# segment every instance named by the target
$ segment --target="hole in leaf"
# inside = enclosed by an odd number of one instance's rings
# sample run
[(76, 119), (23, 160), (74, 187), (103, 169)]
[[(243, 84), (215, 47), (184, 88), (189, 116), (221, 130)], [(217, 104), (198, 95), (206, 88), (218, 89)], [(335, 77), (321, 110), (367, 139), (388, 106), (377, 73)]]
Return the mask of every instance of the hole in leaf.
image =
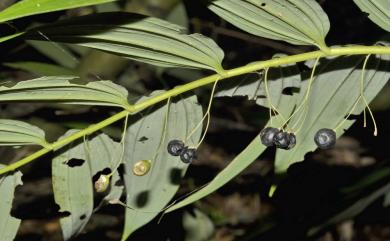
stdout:
[(142, 207), (146, 206), (147, 202), (148, 204), (149, 196), (149, 192), (147, 191), (143, 191), (139, 193), (136, 198), (136, 203), (137, 207), (141, 208)]
[(83, 165), (85, 161), (81, 159), (73, 158), (72, 159), (67, 161), (68, 162), (63, 163), (65, 164), (72, 168), (75, 167), (81, 166)]
[(300, 89), (296, 87), (287, 87), (282, 90), (282, 94), (287, 95), (293, 95), (294, 93), (298, 93)]
[(102, 169), (104, 170), (99, 171), (93, 176), (92, 181), (95, 182), (97, 181), (102, 174), (105, 175), (107, 175), (111, 173), (111, 169), (107, 167), (108, 168)]
[(66, 211), (62, 212), (58, 212), (58, 217), (61, 218), (68, 217), (72, 214), (70, 213), (72, 212)]
[(170, 175), (170, 180), (173, 185), (179, 185), (181, 181), (182, 177), (182, 170), (178, 168), (173, 168), (172, 170), (171, 168)]
[(261, 7), (265, 7), (266, 5), (266, 3), (261, 3)]
[(349, 120), (358, 120), (359, 119), (359, 115), (357, 115), (351, 114), (350, 116), (349, 114), (349, 118), (347, 115), (343, 117), (346, 118)]
[(144, 142), (148, 140), (149, 139), (145, 136), (142, 136), (138, 141), (140, 142)]
[(86, 215), (84, 214), (79, 217), (81, 219), (79, 220), (84, 220), (86, 217)]
[(122, 179), (117, 180), (114, 184), (116, 186), (120, 186), (118, 187), (123, 186), (124, 186), (124, 183)]

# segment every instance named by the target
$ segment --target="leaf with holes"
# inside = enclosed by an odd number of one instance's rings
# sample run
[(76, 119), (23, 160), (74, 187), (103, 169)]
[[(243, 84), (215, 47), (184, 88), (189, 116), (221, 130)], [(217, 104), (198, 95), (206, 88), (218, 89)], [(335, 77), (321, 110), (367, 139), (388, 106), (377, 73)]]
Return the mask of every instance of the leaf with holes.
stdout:
[[(65, 240), (72, 238), (81, 232), (89, 220), (93, 210), (93, 187), (92, 178), (97, 174), (108, 168), (113, 171), (120, 161), (121, 148), (119, 144), (113, 141), (104, 133), (83, 142), (78, 142), (64, 149), (57, 150), (57, 156), (53, 159), (52, 164), (53, 187), (55, 200), (60, 207), (61, 212), (69, 213), (69, 216), (63, 217), (60, 221), (63, 235)], [(111, 189), (109, 194), (107, 195), (114, 199), (118, 199), (121, 194), (118, 190), (122, 188), (114, 185), (119, 179), (119, 174), (115, 172), (111, 181)], [(69, 130), (62, 138), (70, 135), (76, 132), (76, 130)]]
[(101, 13), (64, 20), (51, 25), (47, 25), (34, 28), (27, 32), (25, 38), (46, 41), (49, 39), (56, 42), (71, 43), (112, 53), (143, 62), (168, 67), (181, 67), (207, 69), (219, 72), (223, 71), (221, 64), (224, 54), (217, 44), (211, 39), (199, 34), (185, 34), (183, 27), (155, 18), (141, 15), (119, 12), (114, 13)]
[[(15, 218), (11, 216), (11, 212), (14, 195), (15, 188), (19, 185), (23, 184), (21, 179), (23, 173), (20, 172), (16, 172), (10, 175), (4, 175), (0, 177), (0, 228), (1, 240), (14, 240), (15, 237), (20, 224), (21, 220)], [(6, 166), (0, 164), (0, 169)]]
[[(296, 125), (299, 130), (296, 134), (297, 144), (293, 150), (278, 150), (276, 154), (276, 172), (283, 172), (293, 163), (303, 160), (306, 153), (315, 150), (316, 146), (313, 139), (316, 132), (322, 128), (328, 128), (332, 129), (339, 125), (352, 108), (359, 97), (360, 89), (361, 70), (364, 57), (360, 56), (353, 56), (349, 57), (341, 57), (334, 59), (323, 59), (318, 67), (317, 75), (314, 79), (308, 101), (306, 107), (307, 112), (303, 112), (305, 108), (301, 108), (301, 112), (293, 117), (289, 125), (292, 126)], [(372, 56), (369, 60), (365, 73), (364, 88), (364, 94), (368, 102), (372, 100), (389, 80), (390, 76), (390, 72), (388, 72), (390, 56), (384, 55), (382, 56)], [(338, 137), (356, 121), (348, 119), (336, 132)], [(365, 106), (362, 99), (351, 114), (356, 115), (361, 113)], [(305, 96), (301, 95), (300, 104)], [(299, 117), (306, 115), (304, 119)]]
[[(126, 133), (125, 172), (124, 177), (127, 196), (127, 205), (133, 209), (126, 209), (125, 225), (122, 240), (126, 240), (128, 236), (140, 227), (144, 225), (154, 218), (167, 204), (175, 194), (179, 186), (181, 179), (184, 175), (188, 165), (182, 162), (179, 157), (171, 156), (166, 150), (168, 142), (174, 139), (184, 140), (202, 119), (202, 109), (194, 95), (180, 100), (173, 100), (169, 107), (167, 105), (161, 106), (151, 109), (142, 118), (134, 116), (129, 120), (131, 124)], [(151, 167), (148, 173), (143, 176), (134, 175), (132, 171), (134, 165), (141, 160), (151, 160)], [(201, 132), (201, 127), (186, 141), (186, 145), (193, 146), (197, 144), (199, 140)], [(144, 98), (139, 101), (144, 101)]]
[(80, 83), (78, 77), (72, 76), (53, 76), (51, 77), (46, 77), (20, 82), (12, 86), (0, 86), (0, 102), (10, 102), (17, 101), (21, 102), (32, 101), (52, 101), (67, 104), (92, 105), (110, 106), (127, 107), (127, 96), (128, 94), (126, 89), (109, 81), (100, 81), (90, 82), (86, 84)]
[(358, 5), (361, 10), (367, 13), (368, 13), (368, 17), (375, 23), (382, 28), (387, 31), (390, 32), (390, 2), (387, 0), (354, 0), (354, 2)]
[(115, 1), (116, 0), (68, 0), (64, 1), (42, 0), (22, 0), (12, 5), (4, 10), (0, 12), (0, 22), (4, 22), (12, 20), (23, 17), (44, 13), (63, 10), (80, 7), (98, 4)]
[(37, 127), (24, 122), (20, 121), (5, 119), (0, 119), (0, 146), (5, 145), (9, 146), (14, 145), (30, 145), (34, 144), (44, 146), (48, 145), (45, 139), (45, 135), (44, 131)]
[(209, 9), (227, 21), (239, 28), (252, 34), (263, 37), (272, 39), (285, 41), (297, 45), (314, 45), (320, 48), (326, 49), (325, 38), (329, 30), (330, 26), (329, 20), (326, 14), (315, 0), (215, 0), (210, 4)]

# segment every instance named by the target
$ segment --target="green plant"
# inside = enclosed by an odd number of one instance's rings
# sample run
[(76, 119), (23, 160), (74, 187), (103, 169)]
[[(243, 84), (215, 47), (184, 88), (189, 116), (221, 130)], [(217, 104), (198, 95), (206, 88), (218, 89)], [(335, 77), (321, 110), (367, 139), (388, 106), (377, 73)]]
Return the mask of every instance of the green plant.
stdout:
[[(222, 67), (224, 53), (213, 40), (199, 34), (185, 34), (183, 28), (160, 19), (127, 13), (101, 13), (66, 19), (50, 24), (33, 27), (11, 35), (2, 37), (0, 41), (9, 41), (15, 38), (65, 43), (101, 50), (134, 60), (165, 67), (205, 69), (216, 73), (166, 91), (156, 91), (132, 104), (126, 89), (110, 81), (84, 81), (75, 76), (62, 76), (62, 72), (69, 73), (69, 68), (61, 68), (61, 74), (0, 86), (0, 102), (47, 102), (71, 105), (108, 106), (120, 109), (117, 113), (97, 123), (80, 130), (70, 130), (57, 141), (50, 143), (45, 140), (45, 133), (37, 127), (20, 121), (0, 120), (0, 144), (13, 146), (30, 145), (39, 145), (43, 148), (17, 162), (1, 167), (0, 194), (0, 230), (5, 230), (4, 235), (8, 241), (14, 237), (20, 221), (9, 215), (14, 188), (20, 184), (21, 173), (15, 170), (48, 153), (54, 152), (52, 164), (54, 194), (56, 203), (71, 215), (61, 219), (61, 226), (66, 240), (78, 234), (84, 227), (92, 214), (94, 193), (92, 177), (108, 168), (111, 173), (100, 176), (95, 186), (98, 192), (105, 191), (109, 184), (110, 189), (104, 198), (107, 202), (126, 206), (126, 219), (122, 240), (126, 240), (133, 232), (150, 221), (161, 212), (170, 212), (194, 202), (215, 191), (237, 175), (267, 149), (258, 136), (222, 171), (209, 184), (175, 204), (168, 205), (178, 188), (178, 183), (171, 180), (172, 169), (182, 178), (196, 149), (202, 142), (208, 126), (212, 101), (214, 97), (242, 95), (269, 109), (269, 125), (296, 136), (296, 146), (292, 150), (287, 143), (277, 143), (286, 150), (279, 149), (276, 154), (275, 168), (277, 173), (284, 173), (291, 164), (303, 160), (306, 153), (317, 149), (313, 138), (319, 129), (325, 127), (333, 128), (339, 138), (355, 121), (344, 116), (355, 115), (368, 110), (375, 124), (375, 120), (368, 105), (388, 81), (390, 74), (390, 47), (388, 42), (380, 42), (372, 46), (351, 45), (330, 47), (324, 41), (331, 25), (326, 14), (315, 0), (264, 1), (244, 0), (217, 0), (210, 3), (209, 9), (237, 27), (254, 35), (287, 42), (296, 45), (310, 45), (319, 50), (289, 56), (277, 55), (270, 59), (227, 70)], [(0, 23), (26, 16), (110, 1), (73, 1), (25, 0), (14, 5), (0, 13)], [(386, 31), (390, 31), (390, 7), (385, 0), (354, 1), (370, 18)], [(195, 95), (188, 94), (192, 90), (214, 83), (208, 108), (204, 115)], [(121, 141), (117, 142), (99, 131), (123, 119), (124, 125)], [(182, 140), (192, 153), (188, 156), (171, 155), (166, 149), (170, 140)], [(119, 201), (124, 187), (113, 185), (121, 178), (117, 168), (123, 164), (127, 171), (123, 175), (126, 192), (126, 204)], [(258, 72), (259, 78), (255, 81), (244, 81), (237, 84), (232, 77)], [(298, 61), (311, 68), (311, 73), (301, 72), (297, 66)], [(293, 87), (299, 90), (289, 95), (283, 94), (283, 90)], [(139, 205), (139, 200), (146, 192), (150, 201)], [(72, 159), (85, 160), (76, 168), (72, 167)], [(206, 118), (206, 125), (203, 137), (201, 125)], [(143, 112), (142, 119), (134, 114)], [(138, 141), (146, 136), (147, 141)]]

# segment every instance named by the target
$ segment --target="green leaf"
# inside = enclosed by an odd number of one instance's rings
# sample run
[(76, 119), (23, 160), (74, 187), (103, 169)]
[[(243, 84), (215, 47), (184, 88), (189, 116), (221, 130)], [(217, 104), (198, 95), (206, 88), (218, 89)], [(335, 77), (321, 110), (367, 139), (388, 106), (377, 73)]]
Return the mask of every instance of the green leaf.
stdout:
[[(17, 186), (23, 184), (21, 178), (23, 173), (19, 172), (16, 172), (11, 175), (8, 175), (0, 177), (0, 228), (1, 240), (14, 240), (15, 237), (20, 224), (21, 220), (12, 217), (10, 213), (12, 208), (12, 204), (14, 197), (14, 191)], [(0, 169), (5, 166), (0, 164)]]
[(42, 40), (46, 41), (48, 40), (67, 43), (71, 43), (104, 51), (139, 61), (166, 67), (180, 67), (209, 69), (219, 72), (223, 71), (221, 64), (223, 57), (223, 52), (213, 40), (199, 34), (194, 34), (188, 35), (184, 33), (185, 28), (156, 18), (127, 13), (115, 12), (117, 13), (101, 13), (64, 20), (51, 25), (41, 26), (30, 30), (25, 37), (29, 39)]
[(2, 37), (0, 37), (0, 43), (4, 42), (9, 40), (20, 36), (24, 34), (24, 32), (19, 32), (11, 35), (9, 35)]
[(314, 0), (217, 0), (212, 2), (209, 8), (211, 10), (222, 18), (239, 28), (252, 34), (263, 37), (272, 39), (285, 41), (297, 45), (314, 45), (320, 48), (326, 48), (325, 39), (330, 27), (329, 19), (318, 3)]
[(100, 81), (90, 82), (87, 84), (77, 84), (78, 77), (72, 76), (55, 76), (51, 77), (46, 77), (20, 82), (10, 87), (4, 86), (0, 87), (0, 102), (23, 101), (53, 101), (68, 104), (91, 105), (112, 106), (127, 107), (127, 90), (120, 86), (115, 84), (110, 81)]
[[(266, 147), (261, 144), (259, 134), (252, 141), (225, 169), (218, 173), (214, 179), (204, 187), (167, 209), (166, 212), (170, 212), (190, 204), (214, 192), (231, 180), (239, 174), (252, 163), (265, 151)], [(296, 92), (291, 95), (280, 94), (278, 99), (274, 99), (274, 106), (277, 107), (281, 115), (273, 116), (267, 125), (279, 125), (283, 123), (281, 116), (289, 116), (295, 107), (296, 99)], [(282, 84), (274, 85), (283, 88), (283, 83), (285, 79), (281, 77), (273, 80), (280, 83)], [(283, 71), (275, 71), (282, 75)], [(281, 94), (283, 89), (278, 89)], [(293, 74), (291, 78), (295, 78)], [(262, 100), (258, 99), (261, 103)]]
[(390, 4), (388, 0), (354, 0), (354, 1), (359, 7), (362, 11), (368, 13), (368, 17), (375, 23), (382, 28), (387, 31), (390, 32)]
[[(299, 118), (300, 114), (295, 115), (289, 125), (292, 126), (296, 124), (298, 130), (300, 125), (302, 127), (296, 135), (297, 141), (297, 145), (291, 150), (278, 150), (276, 154), (276, 172), (283, 172), (292, 164), (304, 159), (304, 155), (308, 152), (313, 151), (317, 148), (313, 139), (316, 132), (322, 128), (328, 128), (332, 129), (342, 122), (352, 108), (360, 93), (360, 83), (361, 69), (364, 56), (352, 56), (350, 57), (341, 57), (334, 59), (323, 59), (320, 63), (317, 74), (313, 82), (311, 92), (307, 104), (307, 117), (303, 120)], [(386, 56), (371, 56), (368, 63), (365, 73), (364, 90), (364, 94), (368, 102), (372, 100), (389, 80), (390, 74), (387, 70), (389, 69), (390, 57)], [(338, 137), (356, 121), (349, 119), (336, 131)], [(356, 107), (352, 114), (357, 115), (361, 113), (365, 106), (362, 100)], [(302, 94), (299, 103), (303, 102), (303, 94)], [(306, 86), (304, 91), (300, 91), (304, 94), (306, 90)]]
[(74, 8), (92, 5), (98, 4), (115, 1), (116, 0), (68, 0), (64, 1), (46, 0), (22, 0), (12, 5), (4, 10), (0, 12), (0, 22), (8, 21), (23, 17), (44, 13)]
[(35, 144), (43, 146), (47, 146), (47, 142), (45, 140), (45, 135), (44, 131), (37, 127), (24, 122), (20, 121), (5, 119), (0, 119), (0, 146), (23, 145), (30, 145)]
[[(239, 81), (234, 81), (223, 82), (219, 85), (218, 90), (215, 96), (218, 97), (222, 97), (247, 96), (249, 100), (256, 100), (256, 103), (263, 106), (268, 107), (269, 103), (266, 97), (267, 95), (264, 78), (264, 71), (253, 75), (247, 75)], [(267, 77), (267, 86), (270, 99), (273, 105), (280, 106), (279, 102), (283, 96), (283, 91), (290, 89), (292, 90), (300, 88), (301, 80), (300, 71), (296, 64), (291, 64), (289, 65), (285, 65), (269, 69)], [(275, 59), (286, 55), (279, 54), (274, 56)]]
[(3, 65), (14, 68), (23, 70), (42, 76), (49, 76), (68, 75), (73, 75), (77, 74), (73, 70), (63, 67), (51, 64), (36, 62), (32, 62), (26, 61), (24, 62), (3, 63)]
[[(126, 240), (130, 234), (153, 219), (168, 203), (177, 191), (181, 179), (184, 175), (188, 165), (182, 162), (179, 157), (171, 156), (166, 149), (168, 142), (174, 139), (184, 140), (199, 122), (202, 118), (202, 109), (195, 96), (191, 96), (172, 102), (169, 107), (169, 114), (167, 105), (162, 106), (152, 109), (141, 118), (134, 116), (129, 120), (131, 124), (127, 131), (125, 144), (126, 146), (124, 165), (125, 172), (124, 177), (127, 196), (126, 204), (133, 209), (128, 208), (126, 211), (124, 232), (121, 240)], [(143, 176), (134, 175), (132, 171), (134, 164), (142, 160), (151, 160), (151, 167), (148, 173)], [(201, 132), (201, 127), (186, 141), (186, 145), (193, 146), (197, 144), (199, 140)]]
[(185, 241), (209, 241), (214, 240), (213, 235), (214, 237), (215, 229), (214, 224), (211, 220), (209, 216), (202, 212), (198, 209), (194, 209), (192, 213), (186, 212), (183, 215), (183, 222), (182, 220), (184, 230), (185, 230), (186, 235), (185, 236)]
[[(67, 240), (75, 236), (81, 232), (91, 217), (93, 210), (93, 188), (92, 177), (107, 168), (115, 170), (120, 159), (121, 148), (119, 144), (113, 141), (106, 134), (101, 134), (83, 142), (74, 143), (63, 150), (57, 151), (57, 156), (53, 159), (52, 164), (53, 187), (55, 200), (60, 207), (60, 212), (69, 212), (70, 215), (60, 219), (64, 239)], [(118, 188), (113, 184), (120, 179), (119, 174), (115, 171), (111, 181), (111, 191), (106, 197), (118, 199), (121, 194), (121, 189), (118, 193)], [(65, 138), (78, 130), (70, 130), (61, 138)]]
[(44, 55), (57, 63), (62, 66), (71, 69), (75, 69), (79, 63), (79, 62), (76, 57), (69, 49), (66, 45), (64, 45), (57, 43), (38, 41), (27, 41), (27, 43)]

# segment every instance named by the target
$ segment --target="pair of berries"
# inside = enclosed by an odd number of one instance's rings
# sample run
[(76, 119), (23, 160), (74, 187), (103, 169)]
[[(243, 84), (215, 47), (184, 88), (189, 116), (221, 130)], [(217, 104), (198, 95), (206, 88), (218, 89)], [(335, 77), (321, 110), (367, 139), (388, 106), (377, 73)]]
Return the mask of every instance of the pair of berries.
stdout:
[(295, 134), (282, 131), (276, 128), (271, 127), (267, 127), (260, 132), (260, 137), (262, 144), (268, 147), (272, 146), (276, 146), (278, 148), (288, 150), (292, 149), (296, 144), (296, 139)]
[(172, 155), (173, 156), (180, 156), (180, 158), (182, 162), (187, 164), (192, 162), (193, 160), (197, 158), (196, 149), (185, 146), (184, 142), (180, 140), (171, 140), (168, 144), (167, 149), (168, 153)]

